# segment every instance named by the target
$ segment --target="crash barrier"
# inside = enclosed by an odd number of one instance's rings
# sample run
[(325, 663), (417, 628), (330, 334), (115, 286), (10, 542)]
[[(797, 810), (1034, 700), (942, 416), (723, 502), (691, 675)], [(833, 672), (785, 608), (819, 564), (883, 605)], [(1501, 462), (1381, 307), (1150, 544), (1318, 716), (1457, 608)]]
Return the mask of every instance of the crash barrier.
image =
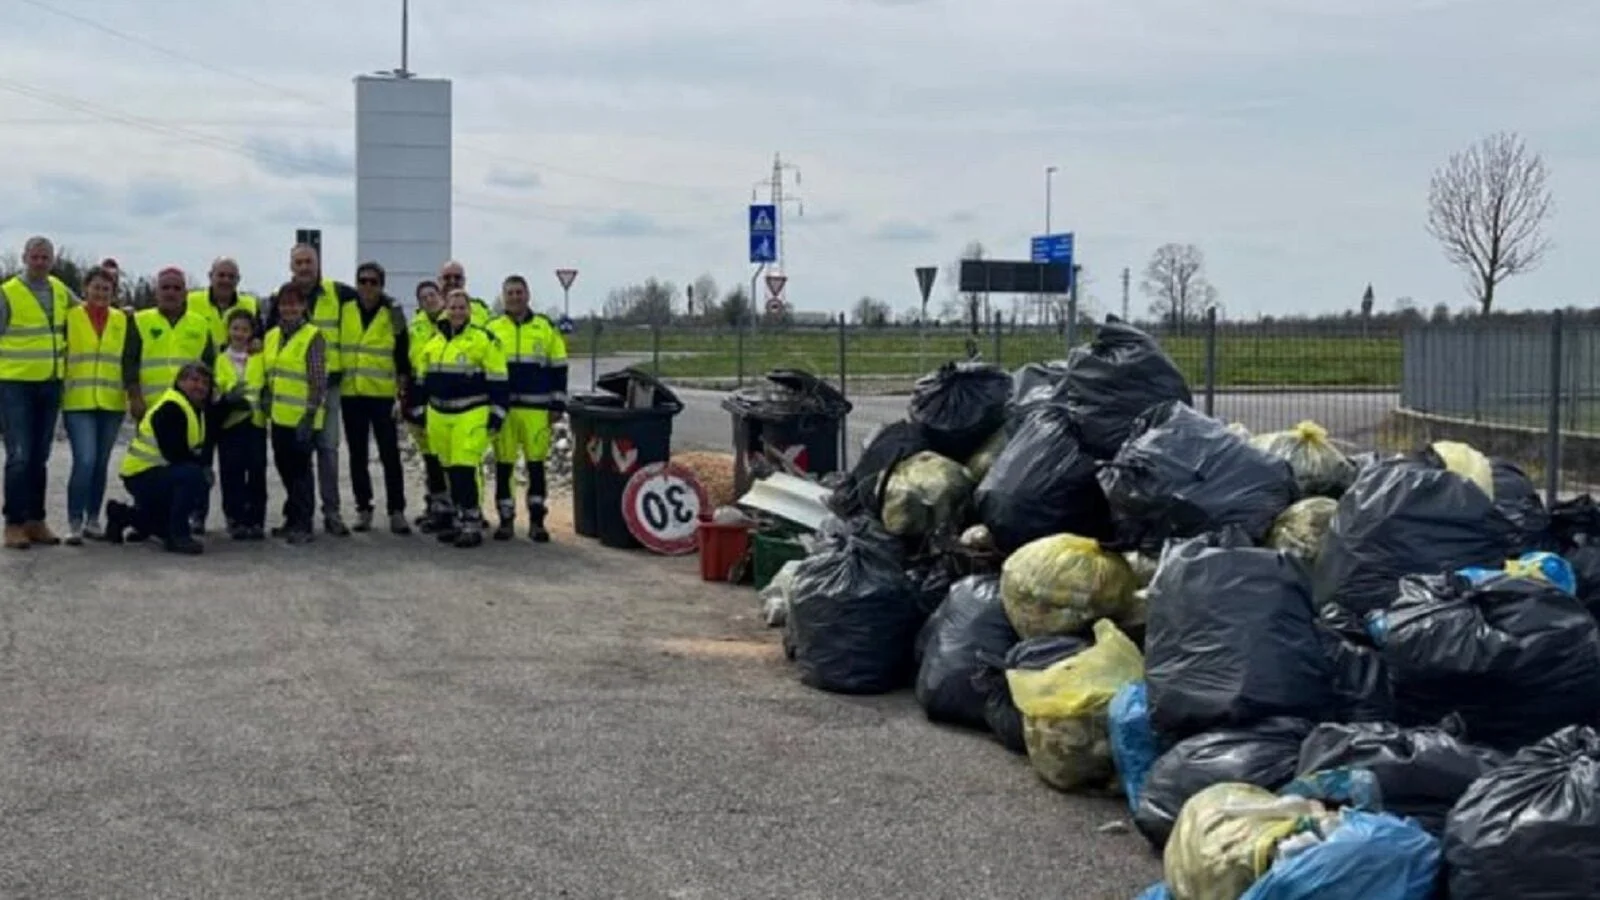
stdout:
[(758, 484), (742, 501), (760, 533), (768, 519), (802, 535), (807, 555), (784, 565), (757, 596), (804, 685), (846, 695), (912, 690), (930, 720), (990, 732), (1056, 791), (1120, 793), (1136, 830), (1164, 860), (1165, 880), (1143, 896), (1181, 900), (1428, 900), (1432, 898), (1593, 897), (1600, 846), (1600, 504), (1585, 496), (1547, 504), (1521, 468), (1447, 440), (1379, 453), (1346, 454), (1312, 423), (1259, 435), (1201, 412), (1179, 368), (1149, 334), (1114, 321), (1064, 364), (1006, 371), (970, 360), (928, 374), (901, 420), (868, 439), (854, 465), (808, 494), (785, 480), (781, 491)]

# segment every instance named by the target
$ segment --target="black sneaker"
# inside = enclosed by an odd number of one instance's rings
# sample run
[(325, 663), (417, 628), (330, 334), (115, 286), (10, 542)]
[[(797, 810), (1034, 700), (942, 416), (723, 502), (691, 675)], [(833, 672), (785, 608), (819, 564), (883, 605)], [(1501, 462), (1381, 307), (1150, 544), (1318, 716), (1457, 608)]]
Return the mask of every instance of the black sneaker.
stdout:
[(513, 520), (507, 519), (501, 521), (493, 533), (493, 539), (497, 541), (509, 541), (515, 537), (515, 529)]
[(357, 508), (356, 521), (351, 530), (357, 533), (366, 533), (371, 531), (374, 515), (372, 508)]
[(347, 537), (351, 535), (351, 531), (349, 528), (338, 515), (331, 515), (324, 518), (324, 532), (332, 536), (339, 537)]
[(285, 538), (288, 544), (296, 546), (308, 544), (314, 541), (314, 535), (310, 528), (292, 530), (287, 533)]
[(529, 537), (532, 542), (541, 544), (550, 542), (551, 536), (544, 526), (540, 524), (530, 525)]
[(479, 546), (483, 543), (483, 535), (480, 529), (464, 529), (455, 536), (453, 543), (456, 548), (471, 548)]
[(164, 543), (165, 550), (170, 553), (189, 555), (201, 555), (204, 551), (204, 545), (192, 537), (184, 540), (169, 540)]

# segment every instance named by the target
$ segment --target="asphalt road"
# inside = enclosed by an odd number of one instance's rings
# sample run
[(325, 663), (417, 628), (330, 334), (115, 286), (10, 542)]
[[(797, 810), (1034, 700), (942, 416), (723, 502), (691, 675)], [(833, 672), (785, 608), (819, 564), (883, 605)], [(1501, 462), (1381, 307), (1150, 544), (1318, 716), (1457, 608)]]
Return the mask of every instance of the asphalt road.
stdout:
[[(760, 627), (751, 591), (699, 582), (694, 561), (611, 551), (572, 536), (558, 514), (554, 545), (500, 544), (462, 552), (419, 537), (325, 538), (306, 548), (215, 541), (203, 558), (172, 558), (149, 546), (0, 550), (0, 898), (454, 898), (893, 898), (1125, 900), (1160, 874), (1137, 835), (1098, 831), (1127, 812), (1119, 801), (1059, 795), (989, 739), (928, 725), (908, 694), (852, 699), (802, 688), (777, 649), (776, 632)], [(62, 506), (66, 447), (57, 445), (50, 508)]]
[[(1332, 436), (1364, 450), (1383, 420), (1396, 407), (1398, 396), (1392, 393), (1330, 392), (1224, 393), (1215, 396), (1215, 414), (1230, 421), (1239, 421), (1256, 433), (1286, 429), (1309, 418), (1326, 427)], [(674, 446), (686, 450), (730, 450), (732, 445), (731, 415), (720, 406), (725, 392), (674, 388), (687, 407), (674, 421)], [(847, 424), (852, 453), (875, 428), (906, 416), (906, 396), (864, 396), (852, 398), (854, 407)], [(634, 364), (648, 362), (648, 354), (600, 358), (598, 368), (602, 373)], [(572, 384), (586, 390), (589, 383), (590, 361), (586, 357), (573, 359)]]

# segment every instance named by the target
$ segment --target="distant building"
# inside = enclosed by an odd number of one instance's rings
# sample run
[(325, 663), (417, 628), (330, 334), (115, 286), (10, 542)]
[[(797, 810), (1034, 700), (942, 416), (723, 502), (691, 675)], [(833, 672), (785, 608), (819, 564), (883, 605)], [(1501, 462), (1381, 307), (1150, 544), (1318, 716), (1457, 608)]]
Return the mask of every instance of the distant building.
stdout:
[(404, 74), (383, 73), (356, 77), (356, 231), (357, 261), (375, 260), (385, 266), (389, 292), (410, 308), (417, 282), (436, 276), (440, 265), (452, 257), (452, 155), (453, 133), (452, 88), (450, 80), (419, 78)]

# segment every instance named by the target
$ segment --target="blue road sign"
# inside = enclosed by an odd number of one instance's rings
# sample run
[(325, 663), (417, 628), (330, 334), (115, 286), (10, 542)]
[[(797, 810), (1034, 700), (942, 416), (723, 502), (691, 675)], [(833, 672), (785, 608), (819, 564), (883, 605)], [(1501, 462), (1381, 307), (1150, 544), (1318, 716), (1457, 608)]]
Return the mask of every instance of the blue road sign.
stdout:
[(1039, 236), (1031, 238), (1031, 261), (1037, 263), (1060, 263), (1070, 267), (1074, 261), (1074, 234), (1069, 232)]
[(752, 204), (749, 208), (749, 262), (754, 263), (772, 263), (777, 261), (777, 212), (775, 204)]
[(559, 319), (558, 324), (558, 330), (564, 335), (572, 334), (575, 330), (575, 324), (573, 319), (568, 315), (563, 314)]

